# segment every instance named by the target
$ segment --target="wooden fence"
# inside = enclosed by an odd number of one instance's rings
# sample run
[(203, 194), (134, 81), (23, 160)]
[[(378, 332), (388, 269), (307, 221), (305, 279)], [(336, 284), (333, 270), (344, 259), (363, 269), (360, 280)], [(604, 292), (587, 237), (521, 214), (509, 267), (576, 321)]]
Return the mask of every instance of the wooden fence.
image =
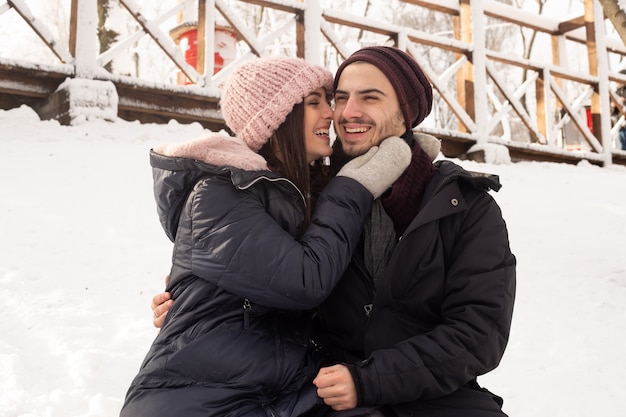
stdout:
[[(66, 40), (24, 0), (0, 1), (0, 27), (19, 21), (38, 37), (50, 56), (44, 59), (0, 52), (0, 107), (7, 109), (24, 103), (33, 106), (41, 116), (72, 124), (71, 113), (66, 107), (69, 92), (61, 87), (67, 79), (112, 83), (117, 94), (117, 116), (159, 123), (173, 118), (185, 122), (196, 121), (213, 130), (224, 127), (219, 108), (220, 85), (238, 62), (270, 54), (294, 55), (335, 69), (339, 62), (363, 44), (391, 44), (409, 52), (423, 68), (435, 90), (435, 111), (418, 129), (441, 137), (445, 156), (462, 158), (479, 145), (498, 144), (506, 146), (512, 158), (575, 163), (582, 160), (605, 166), (615, 163), (626, 164), (626, 151), (620, 150), (616, 137), (626, 115), (626, 108), (620, 105), (615, 90), (618, 84), (626, 84), (626, 76), (617, 70), (626, 50), (619, 37), (608, 35), (610, 27), (597, 0), (584, 0), (584, 14), (563, 20), (542, 16), (491, 0), (406, 0), (392, 4), (405, 7), (405, 14), (429, 12), (435, 19), (450, 23), (447, 30), (432, 33), (379, 17), (360, 16), (348, 11), (322, 7), (319, 1), (259, 0), (182, 0), (149, 14), (133, 0), (119, 0), (119, 13), (125, 14), (134, 27), (105, 50), (97, 49), (98, 13), (94, 0), (72, 0), (67, 2), (69, 20)], [(504, 26), (528, 33), (534, 31), (548, 43), (541, 58), (523, 59), (517, 50), (491, 49), (490, 27)], [(142, 57), (141, 44), (157, 50), (163, 59), (152, 64), (153, 70), (171, 68), (166, 77), (145, 77), (146, 71), (121, 71), (110, 64), (133, 55), (135, 62)], [(236, 54), (229, 64), (215, 62), (220, 57), (215, 34), (226, 26), (233, 34)], [(195, 44), (193, 62), (186, 52), (194, 45), (181, 45), (179, 37), (188, 24), (194, 30)], [(243, 15), (249, 11), (275, 19), (274, 24), (255, 28)], [(572, 60), (571, 51), (578, 51)]]

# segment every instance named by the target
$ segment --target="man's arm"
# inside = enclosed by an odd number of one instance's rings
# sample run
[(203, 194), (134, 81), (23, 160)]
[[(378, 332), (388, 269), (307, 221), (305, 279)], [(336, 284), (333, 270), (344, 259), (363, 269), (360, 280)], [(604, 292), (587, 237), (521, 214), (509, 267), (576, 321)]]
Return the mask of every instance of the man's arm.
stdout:
[[(515, 290), (515, 259), (509, 250), (508, 235), (499, 207), (488, 194), (482, 193), (479, 197), (465, 200), (469, 207), (465, 215), (445, 224), (439, 222), (438, 229), (450, 227), (446, 235), (454, 238), (454, 250), (445, 270), (445, 292), (437, 303), (441, 317), (438, 323), (430, 330), (418, 331), (413, 335), (384, 348), (374, 348), (367, 360), (360, 362), (351, 368), (357, 388), (359, 405), (396, 404), (426, 398), (436, 398), (450, 394), (469, 381), (497, 367), (504, 352), (508, 338), (511, 322)], [(403, 278), (412, 283), (410, 276), (393, 275), (397, 287), (391, 287), (389, 291), (399, 291), (405, 289), (396, 281)], [(377, 319), (374, 311), (368, 325), (375, 325), (381, 331), (387, 323), (373, 322)], [(443, 279), (435, 269), (434, 274), (422, 278), (424, 282)], [(461, 224), (461, 230), (456, 233), (452, 230), (455, 224)], [(406, 246), (410, 236), (404, 236)], [(369, 336), (372, 341), (375, 335), (370, 332)], [(416, 316), (414, 322), (421, 318)], [(408, 377), (411, 383), (405, 382)], [(410, 297), (406, 302), (412, 302)]]

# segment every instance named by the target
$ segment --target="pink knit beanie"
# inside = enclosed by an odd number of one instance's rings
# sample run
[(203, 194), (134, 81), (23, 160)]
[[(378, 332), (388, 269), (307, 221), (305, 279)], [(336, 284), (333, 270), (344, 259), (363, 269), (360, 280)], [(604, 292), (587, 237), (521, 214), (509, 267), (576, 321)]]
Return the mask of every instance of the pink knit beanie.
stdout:
[(284, 121), (295, 105), (303, 101), (304, 97), (319, 87), (323, 87), (331, 94), (333, 80), (332, 73), (320, 66), (309, 64), (304, 59), (280, 57), (267, 57), (253, 60), (245, 63), (236, 68), (225, 83), (221, 98), (221, 110), (226, 123), (233, 132), (247, 144), (249, 148), (256, 152), (268, 141), (272, 134)]

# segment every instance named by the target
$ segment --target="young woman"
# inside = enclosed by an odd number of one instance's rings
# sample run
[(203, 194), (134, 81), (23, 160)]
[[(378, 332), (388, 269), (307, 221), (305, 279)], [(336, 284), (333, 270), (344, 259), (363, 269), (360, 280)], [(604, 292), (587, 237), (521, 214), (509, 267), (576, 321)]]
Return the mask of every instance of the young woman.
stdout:
[(312, 310), (327, 297), (351, 259), (373, 200), (386, 191), (408, 165), (411, 151), (401, 138), (391, 138), (346, 165), (317, 198), (315, 211), (311, 212), (310, 167), (331, 153), (329, 134), (332, 112), (329, 104), (332, 76), (329, 71), (296, 58), (261, 58), (237, 67), (224, 87), (221, 104), (224, 120), (237, 137), (214, 135), (194, 141), (155, 148), (151, 152), (155, 195), (162, 227), (174, 243), (173, 264), (167, 289), (176, 301), (129, 389), (121, 417), (160, 416), (298, 416), (322, 406), (312, 382), (322, 360), (308, 342)]

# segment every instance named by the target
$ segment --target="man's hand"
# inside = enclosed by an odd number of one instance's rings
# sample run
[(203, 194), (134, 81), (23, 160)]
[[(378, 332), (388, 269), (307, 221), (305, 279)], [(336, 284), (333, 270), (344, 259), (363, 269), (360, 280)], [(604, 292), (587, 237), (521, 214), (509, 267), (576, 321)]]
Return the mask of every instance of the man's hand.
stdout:
[(357, 407), (357, 394), (355, 385), (350, 372), (346, 366), (342, 365), (333, 365), (335, 366), (321, 368), (313, 383), (317, 388), (317, 393), (319, 397), (323, 399), (325, 404), (329, 406), (336, 411), (347, 410)]
[[(151, 309), (153, 310), (153, 325), (157, 328), (161, 328), (164, 322), (167, 313), (174, 301), (171, 298), (171, 293), (167, 292), (163, 292), (158, 294), (153, 297), (151, 305)], [(169, 275), (168, 274), (165, 279), (166, 286), (169, 279)]]

